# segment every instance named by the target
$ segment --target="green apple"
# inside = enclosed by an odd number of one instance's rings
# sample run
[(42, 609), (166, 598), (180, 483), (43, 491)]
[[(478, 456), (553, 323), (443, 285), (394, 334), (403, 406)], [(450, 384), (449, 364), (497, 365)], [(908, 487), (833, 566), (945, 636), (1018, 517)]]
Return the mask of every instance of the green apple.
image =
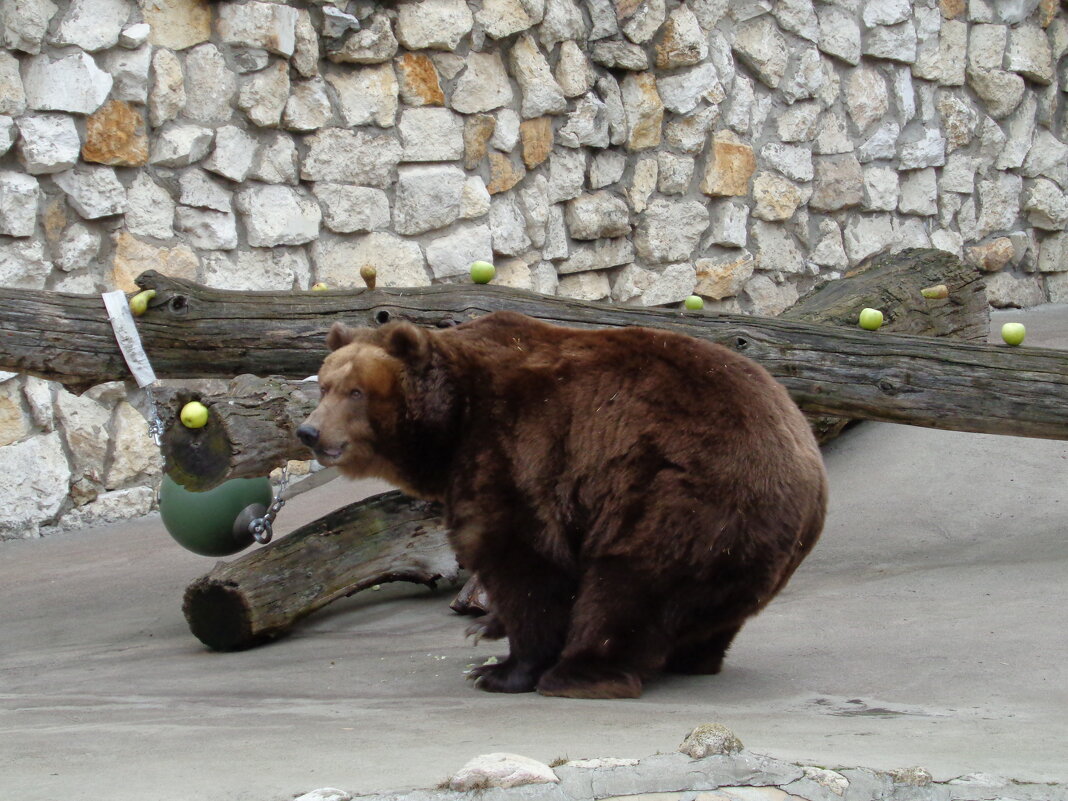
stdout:
[(704, 308), (704, 300), (698, 295), (689, 295), (684, 302), (684, 307), (688, 310), (700, 310)]
[(473, 282), (480, 284), (488, 284), (495, 276), (495, 266), (489, 262), (483, 261), (474, 261), (470, 267), (470, 275)]
[(1001, 333), (1003, 340), (1009, 345), (1014, 346), (1018, 346), (1024, 341), (1026, 333), (1025, 327), (1022, 323), (1014, 322), (1009, 322), (1002, 325)]
[(322, 282), (317, 282), (310, 287), (311, 291), (325, 291), (329, 289), (329, 287), (326, 283)]
[(198, 401), (192, 401), (185, 404), (180, 411), (180, 419), (183, 425), (192, 429), (204, 427), (208, 423), (209, 413), (207, 407)]
[(360, 270), (360, 275), (363, 279), (368, 289), (374, 290), (376, 285), (377, 275), (377, 271), (375, 267), (371, 265), (364, 265)]
[(860, 312), (859, 319), (859, 324), (861, 328), (872, 331), (877, 330), (883, 325), (883, 313), (879, 310), (871, 308), (865, 308)]
[(156, 296), (156, 291), (151, 289), (142, 291), (130, 298), (129, 303), (131, 311), (134, 316), (140, 316), (144, 314), (148, 306), (148, 302)]

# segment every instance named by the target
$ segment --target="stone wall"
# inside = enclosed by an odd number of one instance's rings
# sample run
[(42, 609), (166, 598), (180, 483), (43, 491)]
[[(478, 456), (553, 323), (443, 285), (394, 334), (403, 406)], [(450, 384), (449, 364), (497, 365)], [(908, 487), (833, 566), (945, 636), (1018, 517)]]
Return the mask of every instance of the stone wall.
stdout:
[[(1068, 126), (1064, 110), (1068, 16), (1051, 0), (498, 0), (314, 4), (173, 0), (4, 0), (0, 75), (0, 285), (84, 293), (133, 288), (132, 277), (149, 268), (232, 289), (359, 286), (358, 269), (372, 263), (386, 287), (464, 280), (471, 260), (493, 259), (502, 283), (578, 298), (644, 305), (676, 304), (695, 291), (714, 309), (774, 315), (805, 291), (885, 249), (929, 244), (960, 254), (990, 273), (989, 292), (995, 306), (1067, 300)], [(37, 379), (0, 373), (0, 536), (34, 536), (43, 525), (76, 525), (151, 509), (159, 460), (122, 386), (103, 386), (79, 398)]]

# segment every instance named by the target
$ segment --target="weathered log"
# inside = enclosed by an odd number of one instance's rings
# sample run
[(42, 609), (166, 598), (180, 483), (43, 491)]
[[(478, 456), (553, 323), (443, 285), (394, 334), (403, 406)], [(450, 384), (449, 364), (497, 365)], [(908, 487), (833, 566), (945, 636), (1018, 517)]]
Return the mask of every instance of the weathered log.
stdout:
[(241, 650), (283, 635), (300, 619), (331, 602), (379, 584), (400, 580), (431, 585), (439, 581), (455, 582), (460, 572), (441, 525), (440, 506), (415, 500), (396, 492), (388, 492), (339, 509), (231, 563), (219, 562), (211, 572), (188, 585), (182, 608), (193, 635), (214, 650)]

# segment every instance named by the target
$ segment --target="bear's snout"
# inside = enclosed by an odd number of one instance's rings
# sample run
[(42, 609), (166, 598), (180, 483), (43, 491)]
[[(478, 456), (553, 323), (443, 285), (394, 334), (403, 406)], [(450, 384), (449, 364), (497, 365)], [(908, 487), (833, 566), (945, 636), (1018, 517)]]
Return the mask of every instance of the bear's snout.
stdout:
[(320, 440), (320, 430), (314, 426), (305, 423), (298, 427), (296, 431), (297, 438), (306, 446), (313, 449), (317, 446)]

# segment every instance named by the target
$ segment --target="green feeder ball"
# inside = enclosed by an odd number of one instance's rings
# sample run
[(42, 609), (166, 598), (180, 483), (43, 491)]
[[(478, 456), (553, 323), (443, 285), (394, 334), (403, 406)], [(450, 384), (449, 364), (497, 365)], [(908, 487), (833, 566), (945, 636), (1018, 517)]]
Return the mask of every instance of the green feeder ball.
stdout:
[(231, 479), (205, 492), (191, 492), (177, 483), (168, 475), (164, 474), (160, 490), (159, 505), (162, 521), (171, 537), (185, 548), (202, 556), (227, 556), (241, 551), (253, 542), (253, 536), (247, 526), (252, 519), (262, 516), (272, 501), (272, 486), (268, 477)]

